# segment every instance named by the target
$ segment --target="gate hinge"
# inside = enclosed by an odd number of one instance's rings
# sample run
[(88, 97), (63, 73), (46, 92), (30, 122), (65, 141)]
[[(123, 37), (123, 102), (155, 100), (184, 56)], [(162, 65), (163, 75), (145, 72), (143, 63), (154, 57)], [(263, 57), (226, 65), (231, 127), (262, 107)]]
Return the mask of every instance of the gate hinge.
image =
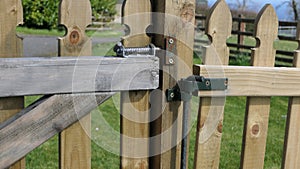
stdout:
[(167, 89), (166, 93), (167, 99), (168, 102), (179, 101), (187, 101), (191, 99), (193, 94), (199, 93), (197, 92), (199, 91), (220, 90), (226, 90), (228, 86), (228, 79), (226, 78), (205, 78), (202, 76), (191, 76), (185, 79), (181, 79), (176, 85), (176, 86), (170, 89)]

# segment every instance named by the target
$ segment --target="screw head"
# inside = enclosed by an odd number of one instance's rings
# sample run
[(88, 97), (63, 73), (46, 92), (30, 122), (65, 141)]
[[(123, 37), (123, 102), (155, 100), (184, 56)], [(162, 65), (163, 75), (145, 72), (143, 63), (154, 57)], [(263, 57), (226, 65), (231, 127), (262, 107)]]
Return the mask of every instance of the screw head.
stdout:
[(170, 93), (170, 97), (173, 98), (175, 97), (175, 95), (172, 91), (172, 93)]
[(170, 38), (172, 39), (169, 39), (168, 43), (169, 41), (169, 44), (173, 44), (174, 43), (174, 39)]
[(170, 57), (169, 62), (170, 64), (174, 64), (174, 60), (171, 58)]

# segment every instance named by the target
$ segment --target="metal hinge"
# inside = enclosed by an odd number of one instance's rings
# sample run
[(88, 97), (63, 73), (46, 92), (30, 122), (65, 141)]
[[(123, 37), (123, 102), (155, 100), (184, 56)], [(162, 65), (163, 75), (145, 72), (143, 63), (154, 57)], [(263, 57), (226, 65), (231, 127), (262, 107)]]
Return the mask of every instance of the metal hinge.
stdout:
[(205, 78), (202, 76), (191, 76), (185, 79), (182, 79), (178, 82), (176, 86), (166, 91), (167, 100), (168, 102), (179, 101), (187, 101), (191, 99), (192, 95), (198, 93), (198, 91), (220, 90), (226, 90), (228, 86), (228, 79), (226, 78)]

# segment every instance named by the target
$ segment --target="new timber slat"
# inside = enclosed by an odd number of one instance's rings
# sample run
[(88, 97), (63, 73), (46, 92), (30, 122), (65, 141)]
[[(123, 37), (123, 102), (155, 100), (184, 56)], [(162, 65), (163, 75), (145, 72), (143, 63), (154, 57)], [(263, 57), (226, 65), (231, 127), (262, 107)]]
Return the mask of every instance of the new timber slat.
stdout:
[[(147, 57), (126, 58), (106, 57), (70, 57), (48, 58), (26, 58), (0, 59), (0, 77), (1, 81), (0, 86), (0, 97), (45, 94), (73, 93), (94, 92), (138, 90), (149, 89), (154, 89), (158, 87), (158, 78), (157, 74), (159, 65), (158, 58), (151, 56)], [(1, 106), (11, 105), (6, 102)], [(9, 106), (9, 109), (13, 109), (13, 106)]]
[(112, 96), (114, 93), (103, 93), (97, 94), (82, 94), (60, 95), (48, 96), (40, 99), (20, 112), (15, 116), (0, 125), (0, 168), (5, 168), (24, 156), (55, 135), (85, 116), (92, 110)]
[[(120, 168), (125, 169), (147, 169), (149, 166), (148, 155), (149, 157), (149, 144), (148, 140), (149, 136), (149, 107), (150, 109), (149, 100), (149, 91), (145, 90), (139, 91), (121, 92), (121, 138), (121, 164)], [(147, 27), (151, 25), (151, 13), (152, 9), (150, 0), (125, 0), (123, 4), (122, 19), (122, 23), (128, 27), (130, 31), (127, 36), (123, 37), (123, 43), (125, 47), (143, 47), (149, 45), (151, 41), (151, 37), (147, 36), (146, 31)], [(141, 69), (136, 69), (134, 74), (138, 74), (144, 71)]]
[[(16, 31), (16, 27), (23, 22), (23, 11), (22, 4), (21, 0), (2, 0), (0, 7), (0, 58), (11, 57), (22, 57), (23, 53), (22, 40), (17, 37)], [(4, 121), (18, 112), (24, 107), (24, 101), (23, 97), (12, 97), (10, 98), (4, 98), (0, 99), (0, 123)], [(23, 159), (11, 166), (11, 169), (25, 169), (25, 159)], [(0, 79), (1, 83), (5, 81)], [(23, 86), (26, 84), (19, 84)], [(7, 105), (11, 105), (8, 108)]]
[[(300, 131), (299, 133), (300, 125), (299, 121), (300, 117), (300, 97), (291, 97), (289, 102), (289, 106), (287, 118), (286, 129), (285, 143), (283, 160), (282, 167), (284, 169), (296, 169), (300, 168), (299, 157), (300, 159)], [(300, 53), (299, 46), (298, 48), (294, 53), (294, 64), (293, 62), (294, 67), (300, 67)], [(296, 39), (299, 43), (300, 39), (300, 22), (298, 22)], [(299, 87), (298, 90), (299, 92)]]
[[(197, 129), (196, 137), (194, 169), (219, 169), (220, 153), (223, 121), (225, 100), (224, 94), (223, 97), (206, 97), (200, 98)], [(206, 65), (228, 65), (229, 59), (229, 49), (226, 45), (227, 38), (231, 35), (232, 25), (232, 18), (231, 13), (228, 6), (224, 0), (218, 0), (214, 5), (211, 10), (208, 16), (206, 26), (206, 33), (211, 39), (211, 44), (205, 47), (205, 52), (203, 62)], [(199, 72), (194, 71), (194, 74), (199, 74)], [(207, 77), (214, 77), (214, 75), (211, 75)]]
[[(65, 37), (59, 38), (59, 56), (86, 56), (92, 54), (92, 44), (91, 39), (87, 37), (85, 33), (86, 27), (92, 23), (92, 12), (91, 5), (89, 0), (61, 0), (60, 4), (59, 13), (59, 24), (64, 25), (66, 29), (67, 33)], [(59, 136), (60, 166), (61, 169), (83, 169), (91, 169), (91, 142), (90, 138), (91, 134), (91, 117), (89, 113), (85, 117), (65, 130), (61, 132)], [(82, 70), (75, 70), (75, 72), (82, 73)], [(62, 74), (65, 74), (65, 72), (57, 70)], [(92, 74), (86, 75), (83, 74), (83, 76), (88, 76)], [(84, 81), (80, 82), (83, 83)]]
[[(242, 154), (241, 161), (241, 168), (246, 169), (252, 168), (259, 169), (263, 169), (267, 137), (268, 125), (270, 109), (270, 97), (247, 97), (247, 105), (245, 119), (243, 142)], [(258, 43), (256, 48), (252, 49), (252, 56), (251, 61), (252, 66), (257, 66), (274, 67), (276, 51), (273, 47), (273, 43), (277, 37), (278, 33), (278, 19), (275, 12), (274, 8), (269, 4), (261, 10), (256, 19), (255, 24), (254, 35), (257, 40)]]
[(197, 74), (208, 78), (212, 77), (228, 78), (228, 89), (225, 91), (200, 91), (198, 95), (201, 97), (210, 96), (300, 96), (299, 86), (300, 84), (300, 68), (278, 68), (264, 67), (230, 66), (214, 66), (200, 65), (196, 65), (194, 68), (196, 72), (201, 72)]

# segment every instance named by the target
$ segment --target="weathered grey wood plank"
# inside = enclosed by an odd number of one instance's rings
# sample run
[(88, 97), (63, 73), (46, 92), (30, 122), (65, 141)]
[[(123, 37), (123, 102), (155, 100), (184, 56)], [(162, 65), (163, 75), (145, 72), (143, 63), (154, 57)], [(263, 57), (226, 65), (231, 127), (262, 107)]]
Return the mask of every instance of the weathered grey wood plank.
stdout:
[(51, 58), (34, 58), (0, 59), (0, 97), (11, 96), (33, 95), (40, 94), (58, 94), (73, 93), (94, 92), (121, 91), (134, 90), (153, 89), (158, 87), (158, 75), (159, 67), (158, 58), (149, 56), (149, 57), (122, 58), (108, 57), (73, 57)]
[(95, 94), (79, 94), (61, 95), (47, 96), (42, 98), (13, 117), (0, 125), (0, 168), (6, 168), (49, 139), (59, 132), (60, 132), (86, 115), (92, 110), (112, 96), (114, 93), (99, 93)]

